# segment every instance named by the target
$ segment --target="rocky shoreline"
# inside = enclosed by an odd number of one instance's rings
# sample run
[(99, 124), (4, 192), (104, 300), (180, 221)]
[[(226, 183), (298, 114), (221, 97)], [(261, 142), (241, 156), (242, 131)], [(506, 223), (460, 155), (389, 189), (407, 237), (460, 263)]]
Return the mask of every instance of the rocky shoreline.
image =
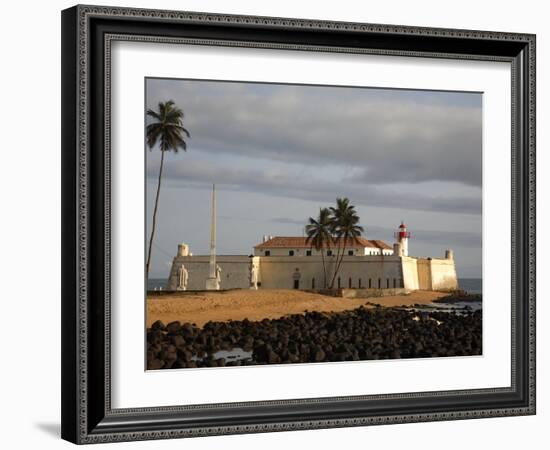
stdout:
[(437, 299), (432, 302), (437, 303), (443, 303), (450, 304), (461, 303), (478, 302), (482, 302), (482, 294), (471, 294), (467, 292), (460, 290), (456, 290), (458, 291), (453, 292), (446, 296)]
[[(409, 311), (391, 308), (360, 308), (336, 313), (308, 312), (275, 319), (266, 319), (259, 321), (208, 322), (201, 328), (189, 323), (171, 322), (166, 325), (158, 320), (147, 329), (147, 366), (148, 370), (178, 368), (215, 367), (250, 365), (350, 361), (386, 359), (482, 355), (482, 311), (460, 313)], [(232, 359), (214, 356), (221, 351), (237, 351), (251, 356), (241, 359)]]

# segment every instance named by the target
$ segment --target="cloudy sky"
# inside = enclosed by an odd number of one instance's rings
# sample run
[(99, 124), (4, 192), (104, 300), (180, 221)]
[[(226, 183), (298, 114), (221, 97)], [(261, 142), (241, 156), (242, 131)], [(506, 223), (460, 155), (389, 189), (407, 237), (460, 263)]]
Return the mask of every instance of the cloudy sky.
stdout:
[[(166, 278), (178, 243), (187, 242), (194, 254), (207, 254), (209, 247), (210, 201), (212, 183), (216, 183), (218, 214), (218, 254), (249, 254), (264, 234), (301, 236), (308, 217), (317, 215), (321, 206), (332, 205), (337, 197), (348, 196), (357, 209), (367, 238), (393, 242), (393, 232), (403, 219), (413, 235), (408, 250), (412, 256), (442, 256), (446, 248), (454, 248), (459, 277), (481, 277), (482, 123), (482, 95), (478, 93), (451, 92), (187, 80), (146, 79), (146, 107), (157, 110), (159, 102), (173, 100), (185, 113), (184, 124), (191, 134), (187, 152), (166, 155), (152, 263), (151, 278)], [(159, 148), (147, 149), (147, 222), (150, 226), (160, 160)]]

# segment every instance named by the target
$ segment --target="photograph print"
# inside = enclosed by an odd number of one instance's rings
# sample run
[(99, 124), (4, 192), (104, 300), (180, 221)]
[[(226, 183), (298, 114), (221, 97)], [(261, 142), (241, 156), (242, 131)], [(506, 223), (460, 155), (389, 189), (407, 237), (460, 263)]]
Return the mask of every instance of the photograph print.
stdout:
[(482, 355), (482, 92), (469, 92), (182, 79), (149, 78), (145, 79), (144, 131), (146, 222), (144, 269), (146, 273), (146, 370), (214, 368), (276, 364), (300, 364), (445, 357), (474, 357)]

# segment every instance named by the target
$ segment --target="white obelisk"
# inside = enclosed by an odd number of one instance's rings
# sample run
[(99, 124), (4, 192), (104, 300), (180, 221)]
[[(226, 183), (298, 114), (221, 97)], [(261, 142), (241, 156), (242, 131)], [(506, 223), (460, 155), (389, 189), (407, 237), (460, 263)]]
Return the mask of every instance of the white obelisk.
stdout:
[(216, 199), (215, 184), (213, 184), (212, 197), (211, 229), (210, 249), (209, 272), (209, 276), (206, 281), (206, 290), (220, 290), (219, 280), (217, 275), (216, 252)]

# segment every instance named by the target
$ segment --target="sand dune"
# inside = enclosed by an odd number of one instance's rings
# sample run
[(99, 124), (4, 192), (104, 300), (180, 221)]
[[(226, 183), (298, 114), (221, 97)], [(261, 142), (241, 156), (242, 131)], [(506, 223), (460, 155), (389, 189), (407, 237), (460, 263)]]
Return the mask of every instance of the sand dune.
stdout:
[(258, 321), (265, 318), (272, 319), (294, 314), (301, 314), (307, 311), (330, 312), (339, 312), (373, 304), (377, 304), (390, 307), (395, 306), (431, 303), (434, 300), (448, 294), (431, 291), (416, 291), (411, 294), (363, 299), (349, 299), (325, 296), (319, 294), (293, 290), (234, 290), (230, 291), (191, 293), (175, 293), (149, 297), (147, 301), (147, 327), (159, 319), (166, 324), (173, 321), (193, 323), (200, 327), (209, 321), (251, 320)]

